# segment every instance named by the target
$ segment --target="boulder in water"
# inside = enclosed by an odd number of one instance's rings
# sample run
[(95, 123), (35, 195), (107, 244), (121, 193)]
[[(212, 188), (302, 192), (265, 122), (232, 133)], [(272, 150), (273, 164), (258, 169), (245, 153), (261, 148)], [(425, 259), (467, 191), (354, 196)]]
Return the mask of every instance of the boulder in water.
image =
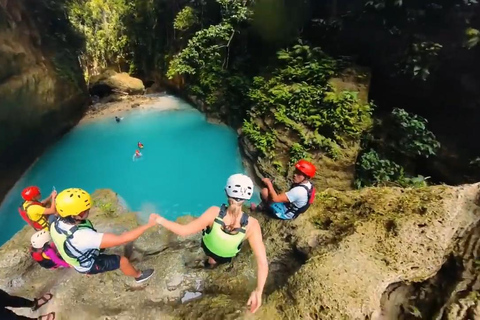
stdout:
[(114, 93), (122, 93), (131, 95), (138, 94), (143, 94), (145, 90), (142, 80), (132, 77), (127, 73), (123, 72), (119, 73), (113, 70), (108, 70), (99, 75), (94, 76), (90, 79), (89, 90), (91, 95), (97, 95), (101, 97)]

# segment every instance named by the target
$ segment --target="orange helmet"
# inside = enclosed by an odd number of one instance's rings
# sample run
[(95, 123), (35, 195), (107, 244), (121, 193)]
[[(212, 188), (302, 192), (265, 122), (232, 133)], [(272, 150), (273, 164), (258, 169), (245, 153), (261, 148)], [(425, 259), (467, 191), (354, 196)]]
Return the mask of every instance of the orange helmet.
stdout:
[(295, 168), (301, 172), (308, 177), (311, 178), (315, 175), (316, 169), (314, 165), (310, 162), (302, 159), (303, 160), (299, 160), (295, 165)]

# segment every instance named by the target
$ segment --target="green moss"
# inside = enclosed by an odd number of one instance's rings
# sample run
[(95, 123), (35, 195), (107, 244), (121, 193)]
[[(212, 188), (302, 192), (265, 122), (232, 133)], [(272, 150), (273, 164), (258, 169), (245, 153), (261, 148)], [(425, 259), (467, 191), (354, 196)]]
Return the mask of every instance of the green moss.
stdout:
[(347, 236), (354, 232), (358, 223), (370, 219), (379, 219), (388, 234), (395, 236), (397, 227), (397, 219), (405, 215), (427, 215), (433, 210), (439, 206), (445, 187), (439, 186), (434, 188), (407, 189), (393, 188), (368, 188), (355, 192), (341, 192), (329, 189), (317, 195), (316, 204), (313, 206), (309, 215), (309, 220), (316, 228), (330, 232), (329, 238), (332, 243), (337, 243)]

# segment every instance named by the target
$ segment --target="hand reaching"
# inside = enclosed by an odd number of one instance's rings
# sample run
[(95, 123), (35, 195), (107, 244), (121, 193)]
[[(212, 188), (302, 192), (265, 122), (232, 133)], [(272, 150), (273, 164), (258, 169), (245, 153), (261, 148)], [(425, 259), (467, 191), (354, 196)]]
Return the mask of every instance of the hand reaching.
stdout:
[(260, 307), (262, 304), (262, 293), (259, 292), (255, 290), (255, 291), (252, 292), (249, 299), (248, 300), (247, 305), (250, 306), (250, 311), (251, 313), (255, 313)]
[(158, 214), (152, 213), (149, 217), (148, 225), (153, 226), (155, 226), (157, 223), (157, 219), (161, 217)]
[(50, 196), (52, 199), (56, 198), (57, 194), (57, 191), (55, 190), (53, 190), (50, 195)]

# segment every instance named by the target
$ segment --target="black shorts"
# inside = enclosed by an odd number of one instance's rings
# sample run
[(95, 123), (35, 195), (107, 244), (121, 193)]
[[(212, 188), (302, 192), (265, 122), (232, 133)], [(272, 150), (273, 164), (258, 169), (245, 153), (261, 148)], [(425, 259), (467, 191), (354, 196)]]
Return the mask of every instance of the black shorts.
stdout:
[(96, 274), (104, 273), (105, 272), (112, 271), (116, 270), (120, 268), (120, 261), (121, 257), (118, 255), (111, 255), (101, 254), (96, 257), (96, 258), (94, 263), (91, 269), (87, 272), (86, 273), (91, 275)]
[(205, 245), (202, 238), (201, 245), (201, 246), (205, 254), (215, 260), (217, 263), (218, 264), (230, 263), (232, 260), (231, 256), (230, 258), (221, 257), (211, 252)]

